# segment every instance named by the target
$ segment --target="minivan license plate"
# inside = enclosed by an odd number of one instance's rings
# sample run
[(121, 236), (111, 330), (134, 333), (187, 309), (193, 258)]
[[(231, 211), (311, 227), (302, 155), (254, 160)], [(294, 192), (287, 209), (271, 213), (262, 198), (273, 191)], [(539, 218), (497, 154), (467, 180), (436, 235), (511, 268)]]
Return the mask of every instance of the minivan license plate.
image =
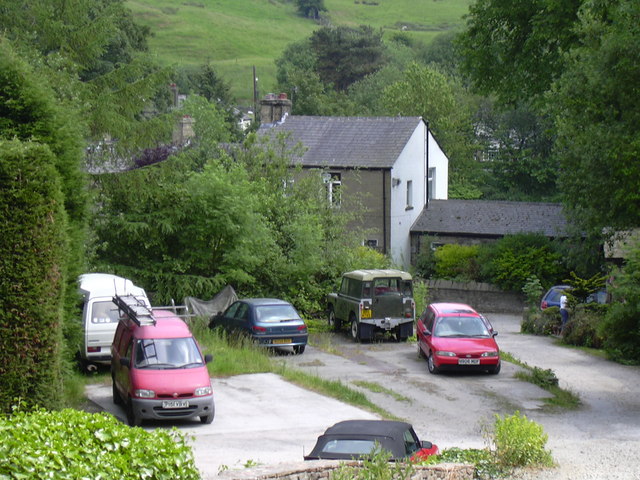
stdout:
[(458, 364), (461, 365), (478, 365), (480, 364), (480, 360), (478, 359), (472, 359), (462, 358), (458, 360)]
[(188, 408), (190, 403), (186, 400), (166, 400), (168, 401), (163, 401), (162, 406), (163, 408), (167, 409)]

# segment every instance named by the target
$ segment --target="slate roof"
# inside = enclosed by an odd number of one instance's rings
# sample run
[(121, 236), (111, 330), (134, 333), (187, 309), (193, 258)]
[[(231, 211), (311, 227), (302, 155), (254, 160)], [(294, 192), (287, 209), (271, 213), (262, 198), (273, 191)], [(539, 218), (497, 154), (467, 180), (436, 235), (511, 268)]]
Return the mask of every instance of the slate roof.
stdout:
[(563, 213), (561, 204), (549, 203), (470, 200), (431, 200), (414, 223), (411, 229), (411, 233), (422, 233), (495, 237), (499, 237), (510, 234), (525, 233), (541, 233), (548, 237), (567, 236), (567, 221)]
[(336, 117), (314, 116), (286, 116), (283, 122), (261, 126), (258, 135), (269, 135), (278, 132), (292, 132), (287, 142), (291, 147), (300, 141), (307, 149), (302, 158), (293, 160), (307, 167), (330, 168), (377, 168), (386, 169), (392, 167), (406, 145), (411, 136), (422, 121), (422, 117)]

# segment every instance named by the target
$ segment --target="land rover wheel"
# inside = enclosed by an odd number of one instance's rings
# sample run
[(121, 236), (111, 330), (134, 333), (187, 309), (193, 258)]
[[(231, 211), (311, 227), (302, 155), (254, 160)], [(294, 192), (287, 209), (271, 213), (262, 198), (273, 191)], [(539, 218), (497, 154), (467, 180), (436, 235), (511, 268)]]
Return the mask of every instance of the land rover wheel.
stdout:
[(126, 410), (127, 421), (129, 425), (129, 426), (136, 427), (141, 426), (142, 424), (142, 418), (135, 413), (132, 404), (131, 400), (127, 403)]
[(328, 324), (331, 329), (337, 332), (340, 328), (340, 321), (336, 318), (335, 313), (333, 306), (329, 306), (328, 317)]
[(359, 342), (360, 340), (360, 328), (359, 324), (357, 320), (354, 316), (352, 316), (351, 323), (351, 334), (354, 341)]

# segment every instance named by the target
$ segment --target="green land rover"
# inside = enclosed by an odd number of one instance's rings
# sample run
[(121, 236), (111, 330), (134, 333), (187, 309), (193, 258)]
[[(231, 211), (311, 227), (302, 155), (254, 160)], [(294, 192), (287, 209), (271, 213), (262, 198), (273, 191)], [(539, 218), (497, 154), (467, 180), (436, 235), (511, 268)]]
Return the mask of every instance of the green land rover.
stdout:
[(349, 325), (352, 337), (356, 341), (373, 339), (377, 332), (389, 332), (394, 333), (398, 341), (406, 341), (408, 337), (413, 336), (413, 327), (415, 315), (415, 303), (413, 299), (412, 278), (410, 274), (404, 271), (389, 269), (377, 269), (373, 270), (357, 270), (349, 272), (343, 274), (340, 290), (336, 293), (330, 293), (327, 297), (327, 305), (328, 321), (334, 330), (338, 330), (344, 325)]

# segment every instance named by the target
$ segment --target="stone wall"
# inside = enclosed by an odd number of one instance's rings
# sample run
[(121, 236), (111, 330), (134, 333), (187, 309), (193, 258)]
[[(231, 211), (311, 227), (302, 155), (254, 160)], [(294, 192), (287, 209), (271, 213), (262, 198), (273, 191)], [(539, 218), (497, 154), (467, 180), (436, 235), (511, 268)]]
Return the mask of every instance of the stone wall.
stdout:
[[(220, 473), (218, 477), (225, 480), (328, 480), (334, 471), (342, 465), (347, 465), (356, 467), (360, 466), (360, 462), (316, 461), (307, 461), (288, 464), (261, 466), (243, 470), (227, 470)], [(447, 463), (443, 464), (424, 466), (414, 466), (414, 473), (410, 480), (474, 480), (474, 465)]]
[(473, 282), (456, 282), (448, 280), (428, 280), (428, 299), (429, 303), (441, 302), (452, 302), (468, 304), (478, 311), (482, 313), (490, 312), (495, 313), (522, 313), (525, 305), (525, 298), (523, 294), (503, 291), (496, 287), (490, 284)]

